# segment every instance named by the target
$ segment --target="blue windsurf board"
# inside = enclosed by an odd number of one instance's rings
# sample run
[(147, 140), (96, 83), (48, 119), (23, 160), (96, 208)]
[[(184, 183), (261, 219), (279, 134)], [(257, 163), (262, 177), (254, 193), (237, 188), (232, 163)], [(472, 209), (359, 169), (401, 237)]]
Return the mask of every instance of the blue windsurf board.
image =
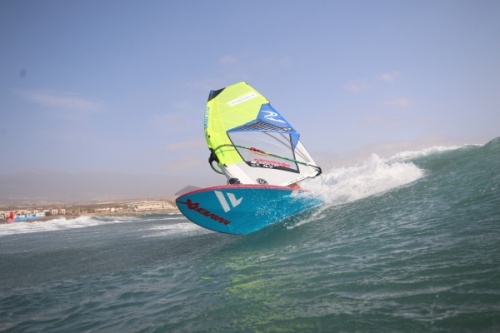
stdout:
[(189, 220), (205, 228), (223, 233), (243, 235), (251, 233), (284, 220), (297, 214), (316, 207), (322, 204), (322, 200), (307, 191), (294, 189), (290, 187), (266, 185), (243, 184), (225, 185), (199, 189), (183, 194), (176, 199), (176, 205)]

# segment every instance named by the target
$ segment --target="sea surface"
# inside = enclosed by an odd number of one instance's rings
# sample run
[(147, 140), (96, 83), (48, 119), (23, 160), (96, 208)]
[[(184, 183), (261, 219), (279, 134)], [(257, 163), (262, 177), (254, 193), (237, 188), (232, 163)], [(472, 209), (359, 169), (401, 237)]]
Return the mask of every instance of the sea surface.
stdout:
[(319, 209), (247, 236), (235, 236), (212, 232), (192, 224), (181, 215), (151, 215), (143, 217), (83, 217), (34, 223), (0, 224), (0, 332), (500, 332), (500, 137), (486, 144), (457, 147), (434, 147), (420, 151), (406, 152), (384, 159), (374, 155), (359, 165), (325, 171), (322, 178), (305, 185), (325, 200), (325, 205)]

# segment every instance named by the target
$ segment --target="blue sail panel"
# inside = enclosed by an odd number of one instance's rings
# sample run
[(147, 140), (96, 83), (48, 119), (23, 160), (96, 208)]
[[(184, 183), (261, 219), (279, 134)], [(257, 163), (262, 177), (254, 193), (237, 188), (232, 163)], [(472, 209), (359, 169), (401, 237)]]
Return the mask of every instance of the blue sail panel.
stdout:
[(228, 135), (231, 136), (231, 133), (238, 132), (261, 132), (282, 133), (290, 135), (291, 143), (290, 149), (293, 151), (296, 147), (299, 141), (300, 135), (290, 124), (286, 119), (282, 116), (269, 104), (263, 104), (260, 109), (257, 118), (243, 125), (227, 131)]

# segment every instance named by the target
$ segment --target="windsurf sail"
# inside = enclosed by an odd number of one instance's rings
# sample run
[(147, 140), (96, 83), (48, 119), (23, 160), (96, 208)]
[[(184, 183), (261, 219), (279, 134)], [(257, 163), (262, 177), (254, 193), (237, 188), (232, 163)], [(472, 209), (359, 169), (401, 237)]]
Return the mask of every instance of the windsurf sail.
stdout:
[[(214, 170), (225, 175), (229, 179), (236, 179), (243, 184), (264, 184), (286, 186), (293, 184), (308, 178), (313, 178), (321, 174), (321, 168), (317, 166), (301, 142), (300, 135), (292, 126), (270, 103), (265, 97), (245, 82), (241, 82), (224, 88), (210, 92), (205, 113), (204, 125), (206, 141), (211, 153), (209, 162)], [(218, 162), (219, 170), (214, 167), (213, 162)]]

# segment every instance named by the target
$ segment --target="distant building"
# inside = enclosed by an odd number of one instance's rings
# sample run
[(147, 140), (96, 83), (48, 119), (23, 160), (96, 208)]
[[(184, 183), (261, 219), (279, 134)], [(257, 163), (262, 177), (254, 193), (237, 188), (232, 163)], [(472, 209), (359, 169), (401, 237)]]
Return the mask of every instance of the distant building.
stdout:
[(133, 209), (135, 211), (149, 211), (162, 210), (169, 209), (167, 210), (176, 209), (173, 205), (168, 202), (164, 201), (144, 201), (140, 202), (136, 202), (129, 204), (129, 207)]

